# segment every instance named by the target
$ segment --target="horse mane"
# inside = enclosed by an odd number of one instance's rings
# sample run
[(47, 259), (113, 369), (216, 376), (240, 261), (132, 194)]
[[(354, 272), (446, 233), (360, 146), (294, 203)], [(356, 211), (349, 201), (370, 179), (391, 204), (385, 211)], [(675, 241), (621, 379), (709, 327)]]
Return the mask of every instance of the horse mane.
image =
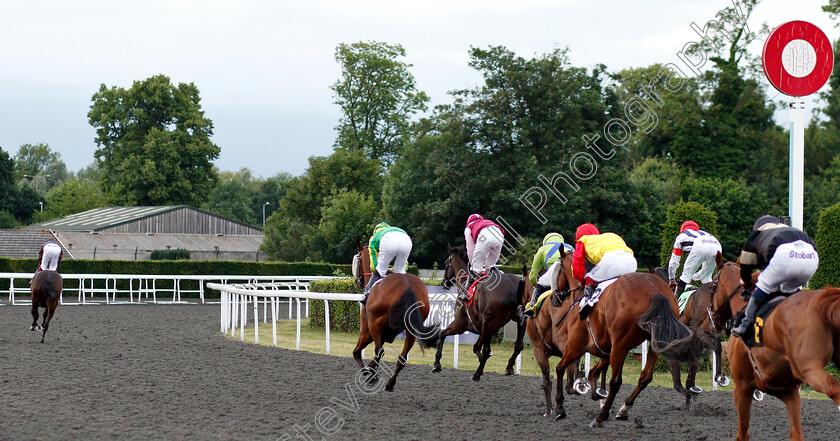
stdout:
[(840, 329), (840, 288), (832, 287), (828, 286), (820, 293), (819, 293), (814, 301), (814, 307), (820, 314), (825, 322), (836, 329)]
[(457, 245), (459, 246), (452, 247), (452, 254), (456, 254), (460, 257), (466, 262), (468, 262), (467, 250), (465, 245)]

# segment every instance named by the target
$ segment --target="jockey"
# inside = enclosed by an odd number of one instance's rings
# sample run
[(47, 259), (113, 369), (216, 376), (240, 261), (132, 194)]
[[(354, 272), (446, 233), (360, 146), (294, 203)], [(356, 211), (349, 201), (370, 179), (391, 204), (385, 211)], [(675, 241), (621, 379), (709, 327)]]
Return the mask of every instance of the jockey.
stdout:
[(39, 267), (37, 269), (35, 273), (36, 274), (41, 271), (47, 270), (52, 271), (57, 271), (59, 263), (61, 262), (62, 256), (62, 247), (57, 241), (46, 241), (41, 247), (39, 251), (38, 260)]
[(360, 303), (365, 304), (373, 284), (387, 273), (390, 262), (394, 260), (393, 273), (406, 274), (407, 260), (412, 248), (412, 241), (405, 231), (383, 222), (376, 225), (369, 241), (369, 249), (372, 274), (364, 292), (364, 298)]
[[(803, 231), (783, 224), (774, 216), (766, 215), (759, 218), (753, 226), (753, 231), (743, 247), (739, 260), (741, 268), (741, 278), (746, 292), (753, 291), (745, 310), (745, 315), (739, 325), (731, 330), (733, 334), (741, 338), (755, 319), (756, 312), (768, 299), (768, 294), (777, 289), (785, 296), (798, 292), (807, 283), (817, 270), (819, 258), (811, 238)], [(752, 272), (756, 269), (763, 269), (753, 287)]]
[[(576, 234), (576, 241), (572, 264), (574, 277), (580, 281), (585, 287), (584, 295), (587, 299), (593, 294), (598, 283), (618, 277), (624, 274), (635, 272), (637, 268), (637, 263), (632, 251), (619, 235), (612, 233), (599, 233), (598, 228), (588, 222), (578, 227)], [(587, 274), (585, 267), (586, 260), (595, 265)]]
[[(694, 280), (700, 280), (701, 284), (711, 283), (716, 263), (716, 254), (722, 251), (720, 242), (711, 234), (700, 229), (696, 222), (689, 220), (681, 224), (680, 234), (676, 237), (668, 267), (668, 273), (671, 289), (676, 288), (675, 297), (679, 298), (686, 286)], [(674, 280), (683, 252), (687, 256), (679, 282)]]
[[(556, 273), (553, 269), (553, 265), (561, 265), (560, 261), (563, 254), (560, 249), (564, 249), (567, 253), (571, 253), (575, 250), (571, 245), (564, 243), (564, 239), (562, 235), (554, 232), (550, 232), (544, 238), (540, 247), (534, 257), (530, 273), (529, 274), (529, 279), (534, 288), (530, 301), (525, 308), (524, 315), (528, 317), (534, 317), (535, 313), (534, 309), (538, 298), (541, 294), (550, 289), (552, 275)], [(539, 273), (544, 270), (546, 272), (538, 279)]]

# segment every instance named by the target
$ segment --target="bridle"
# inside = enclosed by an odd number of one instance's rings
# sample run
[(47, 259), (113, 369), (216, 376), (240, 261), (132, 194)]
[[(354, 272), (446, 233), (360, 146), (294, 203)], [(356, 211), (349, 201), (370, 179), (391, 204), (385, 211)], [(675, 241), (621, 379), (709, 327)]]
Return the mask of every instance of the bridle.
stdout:
[(357, 262), (360, 268), (355, 279), (356, 284), (363, 289), (365, 288), (364, 278), (372, 276), (372, 272), (364, 272), (364, 265), (362, 259), (362, 251), (359, 251), (354, 257), (354, 263)]
[[(469, 281), (470, 274), (461, 272), (462, 273), (456, 274), (450, 279), (454, 279), (454, 284), (457, 288), (459, 286), (463, 288), (466, 284), (462, 280), (466, 279), (465, 282)], [(455, 253), (449, 255), (445, 262), (444, 269), (444, 275), (447, 269), (451, 268), (452, 263), (452, 259), (455, 255)], [(444, 276), (444, 280), (450, 280), (446, 279)], [(454, 268), (453, 271), (454, 274)]]
[(717, 291), (719, 287), (719, 279), (723, 269), (729, 266), (734, 266), (740, 269), (739, 265), (733, 262), (728, 262), (723, 265), (720, 271), (716, 274), (710, 287), (712, 294), (712, 302), (708, 309), (710, 317), (710, 322), (713, 328), (716, 328), (714, 318), (719, 317), (719, 313), (725, 306), (729, 306), (731, 300), (739, 291), (743, 290), (743, 285), (739, 284), (731, 291), (717, 309), (714, 305), (714, 300), (717, 295)]

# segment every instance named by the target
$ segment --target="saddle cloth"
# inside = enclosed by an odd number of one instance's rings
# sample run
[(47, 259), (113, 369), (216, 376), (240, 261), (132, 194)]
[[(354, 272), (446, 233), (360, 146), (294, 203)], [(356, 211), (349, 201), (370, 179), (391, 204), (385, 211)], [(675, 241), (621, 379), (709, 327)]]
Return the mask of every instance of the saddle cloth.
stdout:
[[(743, 340), (748, 347), (759, 347), (763, 346), (763, 332), (766, 321), (771, 314), (787, 297), (778, 294), (766, 303), (757, 311), (755, 321), (753, 325), (752, 330), (748, 330), (745, 334)], [(739, 323), (742, 318), (743, 320), (744, 312), (743, 310), (737, 314), (737, 323)]]
[(582, 298), (579, 303), (579, 307), (583, 308), (586, 306), (593, 307), (597, 303), (599, 299), (601, 294), (613, 283), (618, 279), (614, 278), (600, 282), (597, 286), (591, 297), (587, 299), (586, 297)]
[(541, 306), (545, 300), (546, 299), (554, 293), (554, 291), (550, 290), (547, 291), (542, 293), (538, 298), (534, 308), (534, 315), (538, 314), (541, 307)]
[(682, 314), (691, 296), (696, 292), (698, 288), (692, 285), (687, 285), (685, 289), (681, 294), (678, 300), (679, 313)]
[(479, 283), (485, 279), (489, 277), (489, 275), (483, 275), (479, 277), (479, 278), (475, 280), (467, 290), (467, 297), (468, 299), (467, 306), (471, 306), (472, 303), (475, 297), (475, 291)]

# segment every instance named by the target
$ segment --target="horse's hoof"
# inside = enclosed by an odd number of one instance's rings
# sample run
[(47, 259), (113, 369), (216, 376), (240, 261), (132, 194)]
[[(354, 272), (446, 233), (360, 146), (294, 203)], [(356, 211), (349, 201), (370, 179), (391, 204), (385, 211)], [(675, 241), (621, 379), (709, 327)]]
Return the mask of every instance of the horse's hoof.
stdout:
[(515, 374), (514, 369), (510, 368), (508, 370), (507, 368), (505, 375), (507, 376), (511, 376)]
[(625, 421), (629, 419), (629, 416), (627, 415), (623, 415), (620, 413), (615, 416), (615, 419), (621, 421)]
[(477, 382), (480, 380), (481, 376), (477, 374), (474, 374), (471, 378), (472, 381)]
[(728, 387), (730, 383), (730, 381), (728, 377), (721, 375), (720, 375), (716, 378), (716, 382), (722, 387)]
[(442, 371), (442, 369), (440, 365), (434, 365), (432, 371), (433, 373), (437, 373)]
[(30, 326), (29, 330), (31, 331), (35, 331), (35, 326), (33, 325), (34, 326)]
[(555, 416), (555, 420), (558, 421), (565, 418), (566, 416), (566, 412), (564, 411), (562, 412), (558, 412)]
[(574, 382), (573, 387), (580, 395), (584, 395), (591, 390), (591, 386), (586, 380), (580, 379), (576, 379)]
[(599, 421), (596, 419), (591, 422), (589, 426), (591, 428), (603, 428), (603, 422)]
[(36, 328), (36, 331), (40, 332), (43, 331), (43, 327), (40, 325), (39, 324)]
[(688, 389), (688, 390), (690, 393), (694, 395), (698, 395), (702, 393), (703, 391), (703, 389), (697, 386), (693, 386)]
[(753, 399), (756, 401), (763, 401), (764, 397), (764, 393), (758, 390), (755, 390), (753, 393)]
[(608, 391), (600, 387), (596, 387), (595, 392), (600, 398), (607, 398), (609, 395)]
[(393, 392), (394, 388), (394, 385), (389, 383), (385, 386), (385, 390), (389, 392)]

